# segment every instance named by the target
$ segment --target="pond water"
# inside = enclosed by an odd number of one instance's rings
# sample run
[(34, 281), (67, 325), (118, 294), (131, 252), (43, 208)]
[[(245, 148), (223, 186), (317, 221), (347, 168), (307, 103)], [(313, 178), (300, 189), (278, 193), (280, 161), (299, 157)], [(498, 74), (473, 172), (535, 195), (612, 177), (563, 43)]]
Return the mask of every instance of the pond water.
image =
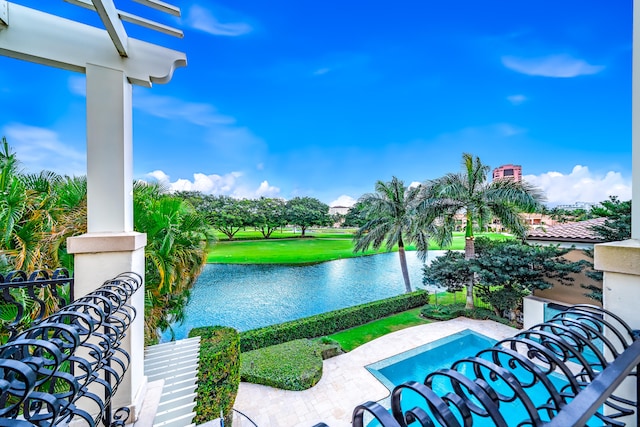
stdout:
[[(200, 326), (222, 325), (232, 327), (242, 331), (356, 305), (401, 294), (405, 291), (397, 253), (385, 253), (377, 255), (343, 259), (305, 266), (263, 265), (208, 264), (194, 285), (190, 301), (186, 308), (186, 321), (181, 325), (174, 325), (175, 339), (181, 339), (186, 337), (190, 329)], [(407, 252), (407, 262), (413, 289), (424, 289), (422, 282), (422, 263), (414, 252)], [(429, 251), (428, 261), (443, 254), (445, 251)], [(170, 340), (170, 333), (165, 333), (162, 340)]]

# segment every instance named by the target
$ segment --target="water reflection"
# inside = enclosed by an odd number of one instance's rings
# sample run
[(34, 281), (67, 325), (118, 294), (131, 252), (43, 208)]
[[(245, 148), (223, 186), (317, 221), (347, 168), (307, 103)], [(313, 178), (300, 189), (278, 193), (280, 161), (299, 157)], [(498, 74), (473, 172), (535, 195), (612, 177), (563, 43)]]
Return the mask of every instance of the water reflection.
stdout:
[[(199, 326), (216, 325), (230, 326), (242, 331), (376, 300), (403, 293), (405, 289), (401, 274), (397, 252), (378, 255), (338, 260), (307, 266), (257, 265), (231, 265), (213, 264), (207, 265), (194, 286), (191, 299), (186, 309), (186, 319), (183, 325), (173, 325), (177, 339), (185, 338), (191, 328)], [(413, 289), (422, 288), (422, 263), (412, 251), (406, 256)], [(444, 251), (429, 251), (429, 259), (440, 256)], [(165, 334), (165, 339), (169, 339), (169, 334)]]

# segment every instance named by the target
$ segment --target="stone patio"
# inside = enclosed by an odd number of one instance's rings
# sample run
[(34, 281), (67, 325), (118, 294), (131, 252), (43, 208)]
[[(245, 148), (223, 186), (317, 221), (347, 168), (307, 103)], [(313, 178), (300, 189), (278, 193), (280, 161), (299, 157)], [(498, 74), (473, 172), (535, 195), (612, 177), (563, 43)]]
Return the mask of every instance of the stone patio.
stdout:
[[(260, 385), (241, 382), (234, 408), (245, 414), (260, 427), (310, 427), (319, 422), (324, 422), (331, 427), (350, 427), (353, 408), (364, 401), (377, 401), (389, 396), (390, 392), (371, 374), (366, 370), (365, 366), (466, 329), (470, 329), (495, 339), (501, 339), (515, 335), (519, 330), (491, 321), (480, 321), (463, 318), (423, 325), (409, 328), (386, 335), (359, 347), (348, 353), (324, 361), (322, 378), (316, 386), (306, 391), (286, 391)], [(248, 421), (242, 422), (238, 420), (233, 426), (242, 427), (251, 425)]]

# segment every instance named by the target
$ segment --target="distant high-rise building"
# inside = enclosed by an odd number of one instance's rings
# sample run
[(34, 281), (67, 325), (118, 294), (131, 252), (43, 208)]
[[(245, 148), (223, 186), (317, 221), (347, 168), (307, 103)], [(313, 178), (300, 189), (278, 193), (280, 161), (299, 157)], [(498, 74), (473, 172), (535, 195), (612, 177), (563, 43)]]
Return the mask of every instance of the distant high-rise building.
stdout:
[(507, 165), (503, 165), (494, 169), (493, 172), (493, 180), (500, 179), (511, 179), (519, 183), (522, 179), (522, 167), (519, 165), (515, 165), (509, 164)]

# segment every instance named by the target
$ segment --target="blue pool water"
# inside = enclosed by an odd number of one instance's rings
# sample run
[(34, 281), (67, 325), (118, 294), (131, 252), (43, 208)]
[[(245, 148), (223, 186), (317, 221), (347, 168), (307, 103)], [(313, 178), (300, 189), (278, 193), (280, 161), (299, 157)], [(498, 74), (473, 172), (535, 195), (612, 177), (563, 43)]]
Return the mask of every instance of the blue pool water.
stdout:
[[(450, 368), (454, 362), (464, 358), (474, 356), (479, 352), (494, 345), (497, 341), (468, 329), (447, 337), (367, 366), (368, 370), (391, 391), (397, 385), (410, 381), (423, 382), (427, 375), (441, 368)], [(507, 421), (521, 420), (527, 416), (525, 411), (520, 403), (501, 404), (501, 412), (507, 415)], [(410, 392), (404, 392), (402, 396), (402, 408), (406, 410), (416, 406), (425, 407), (424, 400), (417, 395)], [(547, 400), (548, 393), (542, 385), (530, 388), (527, 392), (535, 404), (539, 405)], [(436, 378), (431, 387), (438, 395), (442, 396), (451, 391), (450, 382)], [(474, 415), (474, 426), (482, 427), (495, 425), (492, 421)], [(551, 376), (551, 381), (559, 389), (567, 383), (561, 376)], [(493, 384), (497, 391), (508, 395), (512, 394), (504, 384), (502, 390), (499, 384)], [(466, 367), (471, 369), (471, 365), (456, 369), (464, 375)], [(388, 397), (382, 404), (388, 408), (391, 406)], [(372, 421), (368, 427), (380, 426), (376, 421)], [(519, 373), (526, 378), (531, 377), (523, 372)], [(517, 369), (514, 373), (519, 376)], [(467, 377), (475, 378), (472, 374)]]
[[(385, 298), (404, 293), (405, 289), (401, 274), (397, 252), (377, 255), (345, 259), (304, 266), (266, 265), (236, 265), (210, 264), (206, 266), (193, 288), (190, 301), (186, 308), (186, 321), (181, 325), (173, 325), (176, 339), (185, 338), (192, 327), (218, 325), (231, 326), (241, 331), (287, 321)], [(407, 252), (407, 261), (413, 289), (422, 288), (422, 263), (414, 252)], [(445, 251), (429, 251), (429, 259), (442, 255)], [(165, 341), (170, 339), (170, 332), (163, 335)]]

